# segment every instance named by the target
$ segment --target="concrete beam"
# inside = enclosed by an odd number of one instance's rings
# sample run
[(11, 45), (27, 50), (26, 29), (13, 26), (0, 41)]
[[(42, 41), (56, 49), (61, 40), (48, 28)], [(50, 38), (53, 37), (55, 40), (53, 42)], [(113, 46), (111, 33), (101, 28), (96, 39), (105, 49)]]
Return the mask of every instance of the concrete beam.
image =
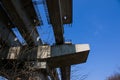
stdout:
[(0, 5), (0, 22), (7, 26), (9, 24), (11, 24), (9, 17), (7, 16), (2, 7), (1, 2)]
[(61, 69), (61, 79), (64, 80), (70, 80), (71, 67), (72, 66), (65, 66), (67, 67), (63, 67), (59, 68)]
[(40, 24), (35, 11), (32, 3), (32, 0), (26, 0), (28, 1), (24, 0), (15, 0), (17, 1), (11, 0), (19, 16), (20, 16), (24, 23), (26, 28), (30, 34), (29, 34), (33, 39), (35, 45), (39, 45), (43, 43), (42, 42), (41, 40), (37, 41), (38, 36), (39, 36), (36, 30), (36, 26), (39, 24)]
[[(32, 0), (17, 0), (20, 1), (19, 5), (20, 3), (22, 7), (21, 7), (27, 15), (28, 19), (29, 17), (30, 23), (34, 26), (41, 25), (42, 23), (41, 24), (38, 18), (37, 14), (34, 8)], [(16, 2), (14, 0), (11, 1)]]
[[(88, 44), (79, 44), (75, 45), (67, 45), (51, 46), (51, 47), (47, 45), (36, 47), (31, 49), (27, 48), (19, 47), (13, 47), (9, 48), (9, 52), (6, 54), (4, 54), (0, 53), (1, 54), (5, 56), (0, 56), (0, 59), (16, 60), (21, 61), (36, 61), (36, 60), (40, 62), (47, 62), (48, 65), (52, 67), (56, 67), (54, 68), (58, 67), (69, 66), (75, 64), (83, 63), (86, 62), (90, 49)], [(4, 50), (3, 51), (4, 53)]]
[[(53, 20), (54, 18), (53, 17), (54, 15), (53, 14), (58, 14), (59, 17), (59, 14), (61, 14), (60, 16), (62, 17), (62, 22), (63, 22), (63, 24), (69, 24), (72, 23), (72, 0), (52, 0), (52, 1), (51, 0), (46, 0), (47, 3), (47, 6), (48, 6), (49, 15), (51, 19), (50, 19), (51, 24), (53, 23)], [(57, 20), (58, 19), (58, 17), (55, 17), (55, 20)], [(58, 13), (60, 13), (58, 14)], [(59, 3), (59, 4), (58, 4)], [(53, 12), (53, 13), (52, 12)], [(55, 12), (55, 13), (54, 13)]]
[(12, 31), (9, 30), (5, 25), (1, 23), (1, 20), (0, 23), (0, 39), (1, 37), (4, 42), (5, 40), (5, 43), (9, 46), (20, 46), (20, 44), (16, 37), (15, 36), (12, 32)]
[[(29, 17), (27, 16), (30, 16), (26, 14), (28, 13), (24, 11), (27, 10), (23, 8), (23, 5), (21, 5), (22, 3), (20, 5), (20, 0), (15, 1), (13, 0), (7, 0), (9, 1), (5, 0), (1, 0), (1, 3), (4, 8), (4, 9), (9, 16), (10, 20), (13, 22), (15, 27), (19, 27), (18, 28), (20, 32), (21, 34), (22, 32), (22, 35), (28, 44), (29, 45), (36, 45), (41, 44), (41, 41), (37, 41), (36, 38), (37, 40), (38, 35), (33, 24), (32, 23)], [(33, 19), (32, 21), (34, 21)]]
[[(90, 49), (89, 45), (87, 44), (78, 44), (74, 45), (63, 45), (53, 46), (51, 49), (51, 56), (53, 57), (49, 58), (48, 63), (50, 66), (55, 67), (60, 67), (72, 65), (86, 62)], [(53, 62), (55, 63), (50, 63)]]
[(15, 36), (10, 29), (12, 28), (8, 27), (13, 25), (8, 17), (5, 13), (1, 5), (0, 6), (0, 37), (4, 42), (5, 40), (5, 43), (9, 46), (20, 46), (20, 44), (18, 40), (15, 41), (16, 36), (15, 38)]
[(48, 9), (49, 16), (50, 18), (50, 22), (52, 25), (55, 37), (56, 44), (63, 44), (64, 43), (63, 32), (63, 27), (62, 16), (61, 9), (60, 0), (51, 0), (53, 1), (49, 0), (46, 0), (47, 5)]
[(72, 23), (72, 0), (60, 0), (61, 10), (62, 14), (62, 18), (63, 24), (68, 24)]

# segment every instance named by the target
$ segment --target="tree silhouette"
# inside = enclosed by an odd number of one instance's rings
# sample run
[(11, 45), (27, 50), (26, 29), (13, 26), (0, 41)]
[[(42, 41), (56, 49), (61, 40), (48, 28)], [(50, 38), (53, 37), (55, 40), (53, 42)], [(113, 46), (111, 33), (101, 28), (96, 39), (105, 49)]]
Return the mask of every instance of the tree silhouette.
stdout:
[(120, 80), (120, 73), (116, 73), (112, 76), (108, 77), (108, 79), (106, 80)]

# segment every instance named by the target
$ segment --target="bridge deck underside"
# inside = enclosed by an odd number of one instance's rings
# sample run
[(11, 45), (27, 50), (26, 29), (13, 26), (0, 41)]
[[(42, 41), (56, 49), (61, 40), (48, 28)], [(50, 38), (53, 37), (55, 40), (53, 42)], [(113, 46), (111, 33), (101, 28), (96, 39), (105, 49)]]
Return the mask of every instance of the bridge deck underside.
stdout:
[[(87, 50), (80, 52), (75, 52), (75, 54), (72, 53), (68, 54), (60, 54), (55, 52), (55, 54), (51, 54), (51, 53), (48, 55), (44, 54), (45, 58), (40, 58), (42, 57), (38, 56), (38, 48), (37, 46), (42, 44), (42, 42), (41, 40), (37, 41), (38, 35), (35, 26), (42, 25), (39, 20), (37, 15), (36, 14), (32, 1), (33, 0), (1, 0), (0, 3), (0, 26), (3, 26), (1, 27), (0, 28), (0, 34), (4, 34), (2, 35), (0, 35), (0, 46), (2, 45), (8, 35), (10, 36), (6, 42), (5, 41), (6, 46), (3, 48), (0, 47), (0, 64), (1, 62), (0, 67), (4, 66), (3, 65), (3, 64), (8, 63), (5, 67), (10, 69), (11, 68), (14, 66), (10, 64), (13, 63), (17, 64), (16, 63), (20, 62), (18, 69), (19, 68), (24, 68), (20, 66), (22, 66), (26, 64), (23, 62), (31, 61), (35, 61), (44, 62), (51, 67), (55, 69), (55, 68), (60, 67), (61, 70), (62, 80), (70, 80), (71, 65), (82, 63), (86, 62), (88, 56), (89, 50)], [(65, 43), (64, 36), (64, 24), (71, 24), (72, 22), (72, 0), (46, 0), (46, 5), (47, 7), (50, 20), (50, 24), (52, 25), (55, 38), (55, 41), (56, 45), (62, 45)], [(14, 43), (14, 47), (17, 43), (17, 45), (21, 46), (19, 42), (17, 41), (15, 42), (14, 40), (16, 36), (15, 36), (11, 30), (11, 28), (15, 28), (13, 27), (17, 27), (23, 37), (26, 41), (28, 45), (21, 48), (19, 53), (16, 58), (15, 56), (9, 57), (14, 54), (9, 52), (11, 47)], [(53, 52), (54, 48), (52, 46), (51, 49)], [(5, 30), (6, 32), (6, 33), (4, 32)], [(28, 49), (25, 48), (28, 47)], [(11, 58), (14, 57), (14, 59)], [(18, 53), (17, 51), (16, 53)], [(32, 32), (34, 33), (31, 33)], [(55, 73), (56, 75), (56, 72)]]

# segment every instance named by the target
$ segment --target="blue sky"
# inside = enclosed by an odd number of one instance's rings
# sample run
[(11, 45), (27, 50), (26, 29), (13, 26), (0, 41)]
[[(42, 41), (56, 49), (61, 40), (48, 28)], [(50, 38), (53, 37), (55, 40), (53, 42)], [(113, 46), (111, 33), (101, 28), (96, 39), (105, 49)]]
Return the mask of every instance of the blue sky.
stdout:
[[(84, 80), (105, 80), (106, 78), (107, 77), (113, 74), (118, 71), (119, 66), (120, 68), (120, 62), (119, 64), (120, 58), (119, 59), (120, 53), (120, 36), (119, 38), (120, 32), (120, 10), (120, 0), (74, 0), (73, 3), (73, 23), (71, 28), (66, 27), (65, 32), (65, 37), (72, 40), (73, 43), (89, 43), (91, 47), (91, 49), (87, 62), (84, 64), (80, 64), (73, 68), (73, 73), (71, 73), (75, 76), (72, 76), (72, 80), (79, 80), (79, 73), (81, 76), (81, 73), (86, 74), (88, 74), (87, 78)], [(77, 72), (74, 72), (74, 69), (77, 69)], [(76, 74), (78, 75), (75, 75)]]
[[(88, 77), (84, 80), (106, 80), (107, 77), (113, 74), (118, 71), (119, 66), (120, 68), (120, 62), (119, 64), (120, 58), (120, 35), (120, 0), (73, 0), (73, 21), (72, 26), (68, 26), (70, 25), (64, 27), (65, 29), (65, 33), (64, 35), (66, 40), (72, 40), (72, 43), (76, 44), (78, 43), (82, 44), (86, 43), (90, 44), (91, 50), (89, 54), (87, 62), (83, 64), (79, 64), (72, 67), (71, 80), (80, 80), (81, 75), (86, 74), (87, 76)], [(45, 42), (49, 41), (44, 35), (52, 37), (49, 39), (52, 40), (54, 43), (53, 35), (51, 27), (47, 25), (47, 26), (41, 28), (40, 37), (44, 37)], [(49, 29), (50, 31), (47, 30)], [(47, 34), (50, 33), (52, 34)], [(39, 29), (38, 31), (40, 31)], [(47, 31), (49, 32), (46, 32)]]

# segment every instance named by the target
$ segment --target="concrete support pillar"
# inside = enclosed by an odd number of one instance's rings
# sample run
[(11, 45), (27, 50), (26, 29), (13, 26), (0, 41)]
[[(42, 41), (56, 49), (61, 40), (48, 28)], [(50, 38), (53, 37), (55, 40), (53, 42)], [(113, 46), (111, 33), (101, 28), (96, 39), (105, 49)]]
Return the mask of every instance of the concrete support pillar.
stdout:
[(70, 78), (71, 66), (65, 66), (67, 67), (63, 67), (59, 68), (61, 69), (61, 79), (64, 80), (70, 80)]

